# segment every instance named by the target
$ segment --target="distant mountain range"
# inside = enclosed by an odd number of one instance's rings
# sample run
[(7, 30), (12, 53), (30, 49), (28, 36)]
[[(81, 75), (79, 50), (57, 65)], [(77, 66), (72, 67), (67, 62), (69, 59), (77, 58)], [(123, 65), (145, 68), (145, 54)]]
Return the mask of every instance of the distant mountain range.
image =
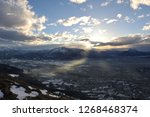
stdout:
[(129, 49), (127, 50), (120, 51), (116, 50), (112, 50), (102, 51), (93, 50), (89, 51), (88, 56), (88, 58), (104, 58), (107, 57), (105, 58), (112, 57), (128, 57), (139, 56), (143, 56), (150, 57), (150, 52), (146, 52), (138, 51), (133, 49)]
[(3, 59), (12, 59), (10, 58), (24, 59), (43, 60), (53, 59), (56, 60), (67, 60), (78, 59), (82, 58), (86, 56), (86, 54), (85, 50), (81, 49), (74, 48), (58, 47), (56, 48), (55, 48), (48, 50), (9, 50), (1, 51), (0, 54), (0, 58)]
[(59, 47), (48, 50), (31, 50), (33, 51), (25, 50), (9, 50), (1, 51), (0, 54), (0, 59), (10, 59), (15, 58), (19, 59), (34, 60), (71, 60), (85, 58), (85, 57), (88, 58), (95, 59), (102, 58), (113, 57), (117, 57), (138, 56), (143, 56), (150, 57), (150, 52), (146, 52), (140, 51), (133, 49), (123, 50), (121, 51), (117, 50), (113, 50), (99, 51), (95, 49), (89, 50), (88, 51), (83, 49), (73, 48)]

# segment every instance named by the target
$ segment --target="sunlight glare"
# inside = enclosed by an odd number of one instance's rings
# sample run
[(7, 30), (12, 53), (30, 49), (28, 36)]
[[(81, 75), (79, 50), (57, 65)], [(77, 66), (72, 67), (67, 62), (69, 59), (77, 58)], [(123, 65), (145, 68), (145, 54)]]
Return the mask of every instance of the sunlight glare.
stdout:
[(109, 34), (106, 34), (106, 30), (101, 30), (93, 32), (90, 36), (90, 41), (97, 42), (106, 42), (110, 41), (109, 37), (107, 35)]

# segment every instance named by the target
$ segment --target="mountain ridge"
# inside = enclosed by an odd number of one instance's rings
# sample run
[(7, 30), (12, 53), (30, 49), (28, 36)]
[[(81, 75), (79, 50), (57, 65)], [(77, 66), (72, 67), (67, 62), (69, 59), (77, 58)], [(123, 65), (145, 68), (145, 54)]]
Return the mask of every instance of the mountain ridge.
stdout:
[(14, 58), (18, 59), (35, 60), (72, 60), (84, 58), (90, 58), (94, 59), (96, 58), (119, 57), (128, 57), (141, 56), (145, 56), (149, 57), (150, 56), (150, 52), (145, 52), (134, 49), (122, 50), (108, 50), (100, 51), (95, 49), (87, 50), (76, 48), (59, 47), (48, 50), (38, 50), (34, 51), (18, 50), (13, 50), (1, 51), (0, 54), (0, 58), (3, 59), (10, 59)]

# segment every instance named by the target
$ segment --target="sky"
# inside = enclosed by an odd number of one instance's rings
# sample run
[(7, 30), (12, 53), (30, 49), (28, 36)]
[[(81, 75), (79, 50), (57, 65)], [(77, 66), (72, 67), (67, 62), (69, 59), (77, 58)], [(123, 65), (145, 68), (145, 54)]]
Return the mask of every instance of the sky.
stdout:
[(30, 46), (37, 45), (46, 45), (55, 43), (64, 44), (72, 43), (79, 44), (83, 44), (87, 46), (93, 46), (95, 43), (100, 46), (119, 46), (139, 44), (148, 44), (150, 37), (150, 0), (0, 0), (0, 48), (22, 46), (26, 45)]

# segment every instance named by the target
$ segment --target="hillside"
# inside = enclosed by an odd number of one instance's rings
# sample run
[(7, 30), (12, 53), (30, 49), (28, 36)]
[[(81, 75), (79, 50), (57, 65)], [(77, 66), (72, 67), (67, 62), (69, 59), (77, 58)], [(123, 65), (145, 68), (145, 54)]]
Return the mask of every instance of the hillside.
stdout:
[(58, 94), (55, 94), (55, 92), (48, 90), (50, 89), (43, 88), (43, 87), (40, 82), (38, 82), (35, 78), (28, 76), (23, 73), (23, 70), (21, 70), (17, 68), (2, 64), (0, 64), (0, 99), (16, 100), (17, 99), (21, 100), (24, 99), (55, 99), (71, 99), (71, 97), (63, 95)]

